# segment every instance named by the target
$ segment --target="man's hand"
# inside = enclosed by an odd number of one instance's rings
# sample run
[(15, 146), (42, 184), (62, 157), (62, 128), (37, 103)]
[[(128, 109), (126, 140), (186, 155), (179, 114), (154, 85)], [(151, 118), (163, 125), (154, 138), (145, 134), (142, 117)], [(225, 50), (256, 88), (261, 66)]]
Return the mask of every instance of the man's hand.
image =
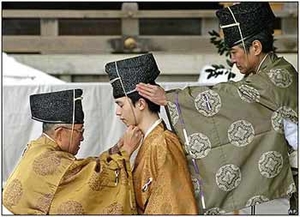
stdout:
[(155, 85), (140, 83), (136, 85), (136, 89), (140, 95), (148, 99), (156, 104), (163, 106), (165, 106), (167, 105), (166, 94), (163, 88), (159, 86)]
[(137, 148), (140, 143), (141, 140), (143, 136), (142, 132), (138, 127), (134, 126), (129, 126), (124, 134), (120, 140), (121, 142), (122, 140), (123, 145), (121, 145), (121, 149), (125, 150), (129, 155), (130, 157), (133, 152)]

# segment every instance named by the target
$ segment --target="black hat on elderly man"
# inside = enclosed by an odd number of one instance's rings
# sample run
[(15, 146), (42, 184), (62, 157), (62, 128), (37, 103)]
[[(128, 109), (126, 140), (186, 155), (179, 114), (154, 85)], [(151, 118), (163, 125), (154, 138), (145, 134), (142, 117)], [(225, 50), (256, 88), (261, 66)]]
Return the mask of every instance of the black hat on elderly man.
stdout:
[[(275, 15), (274, 15), (270, 6), (268, 2), (241, 2), (243, 3), (236, 4), (232, 6), (223, 8), (217, 11), (216, 14), (220, 23), (220, 27), (223, 29), (225, 45), (230, 48), (241, 43), (242, 39), (245, 40), (255, 35), (261, 31), (267, 28), (271, 27), (275, 19)], [(239, 31), (238, 25), (241, 27)]]
[(30, 103), (32, 119), (42, 122), (47, 123), (60, 124), (80, 124), (84, 123), (84, 114), (82, 108), (82, 93), (83, 93), (82, 89), (73, 89), (69, 90), (45, 93), (30, 95)]
[(157, 65), (152, 53), (149, 53), (135, 57), (108, 63), (105, 66), (105, 70), (109, 77), (111, 84), (113, 88), (113, 94), (114, 98), (119, 98), (131, 93), (135, 91), (136, 84), (141, 83), (149, 83), (154, 84), (155, 79), (157, 78), (160, 72)]

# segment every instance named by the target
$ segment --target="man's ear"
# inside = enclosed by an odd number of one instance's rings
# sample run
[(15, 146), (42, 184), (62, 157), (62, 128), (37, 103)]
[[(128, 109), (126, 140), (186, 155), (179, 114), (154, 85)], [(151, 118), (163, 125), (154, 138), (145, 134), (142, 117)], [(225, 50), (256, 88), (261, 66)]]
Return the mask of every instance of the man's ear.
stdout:
[(146, 108), (147, 104), (148, 103), (144, 100), (146, 99), (140, 98), (137, 103), (137, 105), (140, 110), (144, 110)]
[(61, 127), (57, 128), (56, 131), (55, 129), (53, 133), (54, 139), (54, 140), (59, 141), (63, 140), (62, 139), (63, 128)]
[(254, 55), (258, 56), (259, 55), (262, 53), (262, 45), (260, 41), (259, 40), (255, 40), (252, 42), (252, 46), (254, 53)]

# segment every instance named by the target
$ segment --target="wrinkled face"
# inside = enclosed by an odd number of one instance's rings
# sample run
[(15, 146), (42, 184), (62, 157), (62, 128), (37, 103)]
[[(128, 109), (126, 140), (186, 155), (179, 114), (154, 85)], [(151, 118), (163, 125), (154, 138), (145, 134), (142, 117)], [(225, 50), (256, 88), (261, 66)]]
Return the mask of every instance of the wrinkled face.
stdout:
[(237, 67), (242, 74), (249, 74), (255, 71), (258, 66), (258, 64), (256, 56), (255, 57), (252, 45), (249, 50), (249, 53), (246, 53), (243, 48), (238, 45), (237, 46), (233, 46), (230, 51), (230, 59), (232, 63), (236, 64)]
[(115, 99), (115, 103), (117, 104), (116, 111), (116, 115), (119, 116), (120, 120), (127, 126), (131, 125), (135, 125), (137, 124), (135, 119), (138, 111), (133, 105), (131, 99), (125, 96), (123, 97), (122, 97)]
[(65, 127), (63, 126), (58, 128), (61, 128), (61, 149), (74, 155), (76, 155), (78, 152), (80, 148), (80, 144), (84, 139), (83, 135), (84, 131), (84, 127), (83, 124), (74, 124), (73, 135), (72, 132), (72, 125), (69, 126), (71, 127)]

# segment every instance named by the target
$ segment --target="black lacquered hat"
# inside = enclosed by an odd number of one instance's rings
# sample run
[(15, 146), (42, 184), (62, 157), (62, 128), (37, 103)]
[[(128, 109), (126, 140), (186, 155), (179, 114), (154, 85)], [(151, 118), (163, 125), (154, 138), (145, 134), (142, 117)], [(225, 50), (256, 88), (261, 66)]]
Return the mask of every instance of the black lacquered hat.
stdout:
[(151, 83), (153, 84), (155, 80), (158, 76), (160, 72), (157, 65), (152, 53), (148, 53), (143, 55), (135, 57), (108, 63), (105, 66), (105, 70), (109, 77), (111, 84), (113, 88), (113, 94), (114, 98), (122, 97), (135, 91), (136, 85), (141, 82), (144, 83)]
[(226, 45), (230, 48), (253, 36), (255, 35), (264, 29), (269, 27), (274, 23), (275, 17), (270, 6), (268, 2), (242, 2), (242, 3), (221, 9), (216, 12), (216, 16), (219, 18), (220, 26), (223, 30), (224, 34), (224, 40)]
[(39, 94), (35, 94), (30, 96), (30, 103), (32, 119), (42, 122), (47, 123), (51, 123), (56, 124), (54, 123), (76, 124), (80, 124), (84, 123), (84, 114), (82, 108), (82, 93), (83, 93), (82, 89), (71, 89), (73, 90), (68, 90), (53, 92)]

